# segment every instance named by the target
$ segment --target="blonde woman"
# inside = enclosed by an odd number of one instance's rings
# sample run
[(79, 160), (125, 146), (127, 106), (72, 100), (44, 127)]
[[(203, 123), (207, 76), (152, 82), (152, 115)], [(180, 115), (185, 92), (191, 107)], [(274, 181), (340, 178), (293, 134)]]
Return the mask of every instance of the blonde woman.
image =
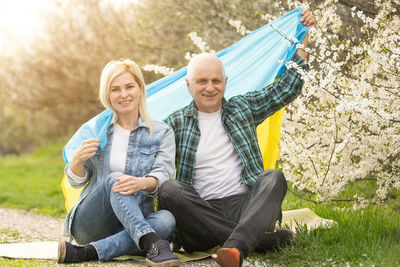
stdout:
[[(94, 260), (105, 261), (125, 254), (142, 255), (147, 254), (147, 263), (151, 266), (178, 266), (179, 260), (171, 251), (169, 243), (165, 240), (172, 232), (175, 226), (174, 216), (167, 210), (154, 211), (154, 199), (159, 187), (164, 181), (173, 178), (175, 169), (174, 163), (175, 149), (174, 133), (166, 123), (151, 120), (146, 109), (145, 84), (142, 73), (137, 64), (129, 59), (108, 62), (103, 70), (100, 81), (99, 98), (104, 107), (112, 111), (112, 120), (106, 125), (107, 133), (107, 142), (102, 150), (99, 145), (100, 141), (96, 138), (85, 139), (75, 151), (71, 160), (64, 169), (72, 187), (84, 187), (77, 202), (67, 215), (65, 222), (65, 234), (76, 241), (80, 246), (64, 241), (60, 241), (58, 251), (58, 263), (68, 263)], [(79, 130), (74, 136), (80, 134)]]

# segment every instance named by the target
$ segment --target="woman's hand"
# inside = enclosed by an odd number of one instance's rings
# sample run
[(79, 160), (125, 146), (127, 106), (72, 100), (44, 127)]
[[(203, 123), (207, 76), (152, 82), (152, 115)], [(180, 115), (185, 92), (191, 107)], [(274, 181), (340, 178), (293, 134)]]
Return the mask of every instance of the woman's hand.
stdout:
[(154, 177), (137, 177), (126, 175), (122, 176), (121, 176), (116, 179), (117, 181), (114, 185), (112, 189), (113, 193), (118, 193), (122, 195), (126, 195), (133, 194), (140, 191), (151, 192), (152, 192), (156, 189), (158, 182), (158, 180)]
[(92, 139), (88, 139), (82, 142), (80, 146), (75, 152), (70, 166), (71, 170), (74, 174), (78, 176), (83, 177), (87, 174), (84, 168), (84, 162), (92, 157), (96, 154), (98, 146), (99, 146), (99, 140), (94, 138)]

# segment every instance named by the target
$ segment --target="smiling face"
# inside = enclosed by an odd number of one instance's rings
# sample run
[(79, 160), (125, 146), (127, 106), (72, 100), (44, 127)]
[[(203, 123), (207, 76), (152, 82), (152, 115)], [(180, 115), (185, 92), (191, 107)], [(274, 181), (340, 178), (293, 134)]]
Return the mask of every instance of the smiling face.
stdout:
[(224, 96), (225, 89), (227, 78), (224, 74), (223, 66), (220, 60), (215, 56), (211, 54), (200, 54), (192, 59), (188, 67), (188, 76), (186, 79), (189, 92), (192, 96), (196, 104), (197, 108), (200, 112), (210, 113), (218, 111), (222, 106), (222, 100)]
[(111, 105), (118, 117), (133, 116), (138, 116), (139, 112), (139, 105), (141, 94), (141, 89), (134, 77), (130, 72), (124, 72), (113, 80), (110, 85), (110, 92), (109, 97)]

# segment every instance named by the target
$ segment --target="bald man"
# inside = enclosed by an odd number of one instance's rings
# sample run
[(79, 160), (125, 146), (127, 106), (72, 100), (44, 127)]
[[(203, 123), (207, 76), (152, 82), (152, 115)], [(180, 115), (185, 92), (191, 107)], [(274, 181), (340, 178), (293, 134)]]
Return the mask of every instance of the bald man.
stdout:
[[(282, 229), (274, 232), (276, 221), (281, 215), (281, 205), (287, 190), (286, 178), (280, 170), (263, 170), (263, 163), (256, 136), (256, 127), (274, 113), (290, 103), (300, 94), (304, 82), (295, 69), (288, 69), (277, 82), (266, 86), (261, 90), (234, 97), (226, 101), (224, 95), (228, 78), (225, 74), (223, 63), (214, 54), (202, 53), (192, 58), (188, 65), (186, 81), (189, 92), (194, 100), (187, 106), (170, 115), (165, 121), (174, 129), (176, 145), (176, 180), (171, 180), (162, 184), (159, 190), (159, 202), (161, 208), (170, 210), (175, 215), (177, 232), (184, 248), (188, 252), (208, 250), (218, 245), (222, 246), (213, 257), (221, 266), (240, 266), (245, 258), (253, 251), (261, 252), (275, 250), (295, 242), (295, 235), (291, 230)], [(292, 58), (302, 69), (309, 69), (305, 61), (306, 53), (299, 50)], [(315, 26), (316, 22), (308, 10), (304, 10), (300, 21), (309, 26)], [(308, 32), (302, 44), (307, 48)]]

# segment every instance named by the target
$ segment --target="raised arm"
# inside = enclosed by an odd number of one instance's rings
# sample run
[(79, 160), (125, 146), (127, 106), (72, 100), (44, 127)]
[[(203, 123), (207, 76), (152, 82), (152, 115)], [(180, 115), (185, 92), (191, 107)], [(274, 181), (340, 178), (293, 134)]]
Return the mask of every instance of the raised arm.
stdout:
[[(300, 22), (304, 23), (302, 24), (310, 27), (315, 27), (317, 24), (316, 20), (309, 11), (310, 10), (304, 9), (301, 14), (302, 14), (302, 17), (300, 18)], [(307, 33), (303, 40), (301, 44), (303, 45), (303, 49), (298, 49), (297, 54), (305, 60), (306, 60), (307, 52), (306, 54), (305, 48), (307, 48), (308, 44), (309, 36), (309, 32), (307, 32)]]
[(86, 184), (89, 177), (87, 170), (85, 167), (85, 162), (91, 158), (96, 154), (99, 143), (99, 139), (88, 139), (82, 142), (78, 149), (75, 152), (71, 161), (65, 168), (65, 172), (71, 185), (71, 186), (79, 188)]

